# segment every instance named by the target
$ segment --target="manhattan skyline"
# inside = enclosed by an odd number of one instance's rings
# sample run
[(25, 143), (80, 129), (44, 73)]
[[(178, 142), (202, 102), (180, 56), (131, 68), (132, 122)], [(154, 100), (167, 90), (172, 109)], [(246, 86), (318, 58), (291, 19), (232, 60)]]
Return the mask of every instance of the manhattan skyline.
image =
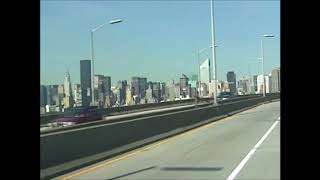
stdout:
[[(134, 76), (146, 77), (152, 81), (163, 81), (178, 80), (181, 74), (198, 74), (197, 61), (193, 52), (209, 46), (211, 41), (210, 26), (210, 7), (209, 1), (121, 1), (117, 2), (111, 1), (95, 1), (91, 2), (85, 1), (41, 1), (41, 18), (40, 22), (41, 32), (41, 84), (62, 84), (66, 71), (69, 70), (72, 84), (80, 84), (80, 60), (91, 59), (90, 50), (90, 30), (105, 21), (119, 18), (123, 19), (123, 23), (108, 25), (95, 34), (95, 74), (110, 76), (113, 84), (120, 80), (127, 80)], [(276, 34), (275, 38), (264, 40), (265, 73), (271, 72), (272, 68), (280, 66), (280, 1), (214, 1), (217, 52), (217, 68), (219, 80), (226, 80), (226, 73), (234, 70), (238, 77), (248, 75), (248, 62), (253, 61), (261, 56), (260, 43), (263, 34)], [(251, 65), (250, 74), (261, 74), (260, 64), (256, 63)], [(212, 56), (209, 50), (201, 54), (201, 61), (206, 60), (206, 55)]]

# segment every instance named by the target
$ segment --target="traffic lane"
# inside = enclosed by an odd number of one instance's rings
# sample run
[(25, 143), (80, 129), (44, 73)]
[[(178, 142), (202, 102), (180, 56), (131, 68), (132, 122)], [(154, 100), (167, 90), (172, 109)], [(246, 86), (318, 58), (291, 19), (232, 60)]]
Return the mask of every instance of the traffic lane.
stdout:
[(280, 179), (280, 123), (278, 123), (275, 128), (261, 145), (251, 157), (244, 167), (243, 168), (235, 178), (236, 179), (271, 179), (275, 180), (276, 179)]
[(74, 179), (157, 179), (225, 179), (233, 170), (242, 159), (259, 140), (277, 118), (280, 113), (279, 101), (274, 103), (266, 104), (243, 112), (196, 130), (182, 137), (162, 144), (154, 148), (145, 149), (131, 156), (102, 167), (91, 170), (85, 173), (81, 170), (77, 172), (77, 176), (72, 176), (74, 172), (63, 177), (70, 177)]

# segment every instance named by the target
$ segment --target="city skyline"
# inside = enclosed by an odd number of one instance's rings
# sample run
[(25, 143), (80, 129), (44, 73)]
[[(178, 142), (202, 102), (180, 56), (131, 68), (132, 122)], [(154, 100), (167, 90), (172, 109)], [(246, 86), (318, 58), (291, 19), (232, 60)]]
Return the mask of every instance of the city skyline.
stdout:
[[(197, 61), (192, 52), (203, 48), (210, 44), (210, 20), (209, 1), (192, 2), (188, 1), (160, 2), (135, 2), (113, 2), (109, 1), (97, 2), (77, 2), (41, 1), (41, 84), (59, 84), (63, 81), (65, 72), (68, 68), (74, 84), (80, 83), (79, 60), (84, 59), (90, 59), (90, 37), (89, 30), (104, 22), (116, 18), (122, 18), (124, 22), (113, 26), (109, 26), (98, 32), (95, 38), (95, 74), (101, 74), (112, 77), (112, 85), (121, 80), (128, 79), (134, 76), (145, 77), (154, 81), (166, 82), (173, 79), (177, 80), (181, 74), (197, 74)], [(234, 2), (214, 1), (215, 13), (217, 46), (217, 57), (218, 79), (225, 80), (227, 71), (234, 71), (240, 76), (247, 74), (247, 62), (260, 56), (260, 44), (261, 36), (266, 33), (271, 33), (276, 35), (274, 39), (265, 40), (264, 44), (265, 52), (265, 71), (270, 73), (272, 68), (280, 66), (279, 43), (280, 37), (280, 6), (278, 1), (264, 2)], [(251, 74), (260, 74), (260, 64), (253, 64), (251, 70)], [(202, 54), (200, 58), (204, 60), (206, 55), (210, 55), (210, 51)], [(187, 16), (185, 11), (190, 12)]]
[[(99, 104), (100, 107), (108, 107), (132, 105), (180, 100), (184, 98), (189, 99), (195, 98), (198, 93), (197, 87), (191, 87), (194, 82), (189, 81), (189, 77), (184, 74), (182, 74), (179, 81), (168, 83), (163, 82), (147, 81), (147, 77), (133, 77), (129, 80), (119, 81), (115, 87), (111, 87), (111, 77), (102, 75), (96, 75), (94, 84), (95, 98), (95, 104)], [(81, 63), (82, 84), (74, 84), (74, 89), (72, 89), (71, 78), (68, 72), (66, 74), (64, 84), (54, 85), (40, 85), (40, 113), (49, 112), (60, 112), (67, 108), (79, 106), (89, 106), (91, 101), (90, 79), (90, 60), (83, 60), (79, 62)], [(276, 93), (280, 92), (280, 68), (274, 67), (270, 73), (267, 72), (268, 75), (260, 75), (244, 76), (237, 80), (236, 79), (236, 74), (232, 71), (228, 72), (226, 84), (222, 81), (218, 81), (217, 97), (222, 92), (230, 93), (232, 95), (262, 94), (262, 77), (265, 77), (266, 85), (266, 93)], [(213, 91), (214, 82), (201, 82), (201, 90), (200, 97), (213, 97), (214, 92)], [(196, 75), (191, 75), (193, 80), (196, 78)]]
[[(95, 74), (95, 77), (102, 76), (110, 78), (111, 83), (111, 87), (116, 87), (120, 81), (131, 81), (133, 77), (134, 78), (147, 78), (148, 80), (148, 82), (152, 82), (167, 83), (173, 81), (177, 83), (178, 82), (179, 82), (180, 77), (175, 78), (177, 79), (172, 79), (160, 81), (156, 81), (151, 79), (149, 81), (149, 78), (144, 76), (133, 76), (129, 77), (126, 79), (116, 80), (116, 81), (111, 79), (113, 78), (111, 76), (107, 76), (103, 74)], [(65, 78), (64, 76), (63, 80), (59, 80), (61, 81), (55, 84), (39, 84), (42, 86), (62, 85), (65, 83), (63, 82)], [(243, 74), (242, 78), (245, 77), (251, 77), (258, 76), (262, 74), (261, 71), (259, 74), (259, 72), (256, 74), (252, 74), (251, 72), (251, 75), (247, 74)], [(227, 75), (231, 70), (224, 74), (224, 76), (219, 78), (218, 81), (227, 81)], [(276, 67), (272, 67), (270, 72), (265, 72), (265, 75), (267, 75), (271, 73), (275, 70), (279, 70), (281, 68), (277, 66)], [(190, 83), (192, 84), (193, 81), (191, 80), (192, 76), (196, 76), (197, 77), (198, 75), (190, 73), (191, 74), (185, 75), (190, 79), (189, 82)], [(73, 82), (73, 81), (69, 83), (73, 86), (76, 85), (81, 84), (81, 82)], [(72, 77), (69, 72), (70, 71), (66, 71), (65, 74), (68, 73), (70, 77), (71, 79)], [(233, 71), (235, 74), (239, 74), (237, 72)], [(180, 76), (183, 74), (187, 74), (185, 73), (181, 73)], [(97, 81), (95, 80), (95, 83), (99, 82)], [(202, 79), (201, 82), (203, 83)], [(97, 84), (94, 85), (97, 86)], [(212, 81), (211, 79), (210, 82)], [(79, 71), (80, 73), (80, 70)]]

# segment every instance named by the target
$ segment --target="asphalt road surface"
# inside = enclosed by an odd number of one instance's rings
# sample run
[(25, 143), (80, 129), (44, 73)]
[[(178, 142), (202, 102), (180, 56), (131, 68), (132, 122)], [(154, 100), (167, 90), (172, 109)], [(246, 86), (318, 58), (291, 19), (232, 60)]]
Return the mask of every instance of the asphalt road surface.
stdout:
[(264, 179), (280, 179), (280, 102), (274, 102), (259, 106), (213, 123), (203, 126), (187, 132), (152, 144), (93, 165), (67, 174), (56, 179), (90, 179), (94, 180), (121, 179), (135, 180), (164, 179), (181, 179), (185, 180), (194, 179)]

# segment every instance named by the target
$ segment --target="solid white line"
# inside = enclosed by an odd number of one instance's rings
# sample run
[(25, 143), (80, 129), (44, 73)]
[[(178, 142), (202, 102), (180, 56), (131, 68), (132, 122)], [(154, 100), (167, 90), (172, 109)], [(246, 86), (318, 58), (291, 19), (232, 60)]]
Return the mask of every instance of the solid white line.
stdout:
[(250, 158), (259, 147), (262, 143), (267, 137), (273, 129), (277, 124), (280, 121), (275, 121), (273, 124), (260, 140), (258, 142), (254, 147), (254, 148), (250, 150), (250, 151), (246, 156), (240, 163), (227, 178), (227, 180), (233, 180), (243, 167)]

